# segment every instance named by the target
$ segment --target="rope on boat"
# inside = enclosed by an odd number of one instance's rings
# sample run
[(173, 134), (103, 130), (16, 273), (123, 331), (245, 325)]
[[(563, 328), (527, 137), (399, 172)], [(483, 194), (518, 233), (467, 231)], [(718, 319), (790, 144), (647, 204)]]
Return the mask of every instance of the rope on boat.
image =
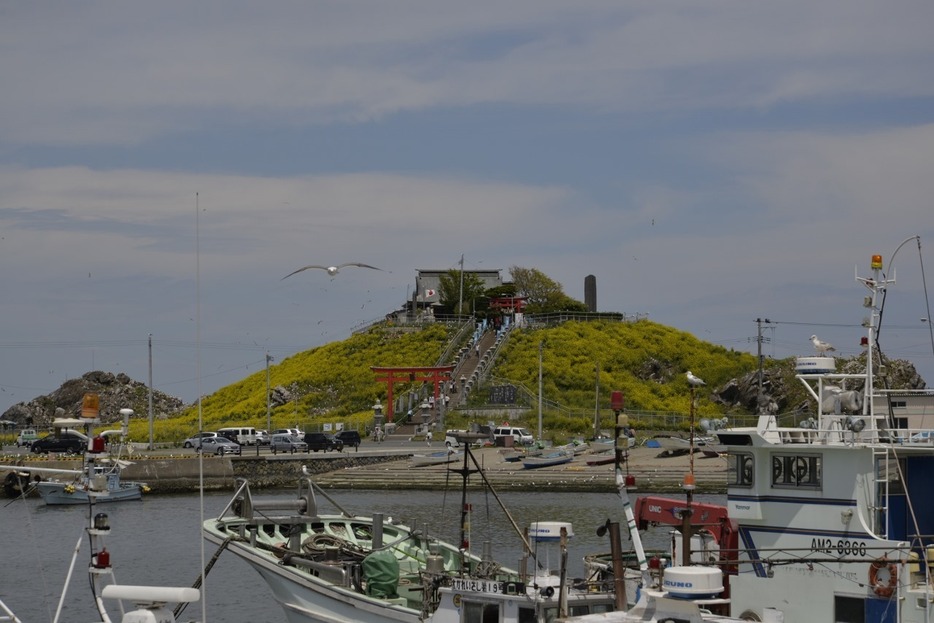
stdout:
[[(192, 585), (193, 588), (200, 589), (204, 579), (213, 567), (222, 552), (226, 549), (228, 545), (235, 537), (231, 536), (224, 540), (207, 564), (205, 565), (204, 572), (198, 576)], [(177, 604), (173, 612), (176, 620), (187, 606), (189, 602), (183, 602)]]

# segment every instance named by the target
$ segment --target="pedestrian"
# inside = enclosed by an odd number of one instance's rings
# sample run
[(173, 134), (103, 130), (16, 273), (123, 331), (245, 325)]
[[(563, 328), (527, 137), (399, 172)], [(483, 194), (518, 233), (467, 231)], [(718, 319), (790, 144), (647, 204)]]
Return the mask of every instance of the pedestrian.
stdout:
[(475, 347), (475, 352), (477, 357), (479, 358), (480, 356), (480, 346), (479, 342), (478, 342)]
[(431, 445), (431, 433), (432, 432), (428, 431), (426, 433), (426, 443), (429, 448)]

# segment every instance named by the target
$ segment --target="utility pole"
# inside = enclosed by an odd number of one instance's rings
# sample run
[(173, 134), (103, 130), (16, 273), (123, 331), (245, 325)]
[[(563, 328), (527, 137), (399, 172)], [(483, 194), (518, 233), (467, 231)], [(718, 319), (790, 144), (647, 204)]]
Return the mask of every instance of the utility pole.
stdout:
[(460, 261), (460, 274), (459, 297), (459, 303), (457, 313), (460, 316), (463, 312), (463, 293), (464, 271), (464, 255), (462, 254)]
[(539, 346), (539, 362), (538, 379), (538, 438), (541, 442), (543, 433), (542, 424), (542, 394), (543, 390), (542, 375), (543, 341), (540, 341)]
[(271, 431), (271, 408), (270, 385), (270, 379), (269, 364), (272, 359), (267, 350), (265, 355), (266, 369), (266, 394), (267, 428), (267, 432)]
[(148, 397), (149, 436), (149, 451), (154, 451), (154, 434), (153, 427), (154, 423), (153, 404), (153, 392), (152, 369), (152, 334), (150, 333), (148, 337), (148, 372), (149, 370), (148, 381), (149, 388)]
[(762, 353), (762, 345), (765, 338), (763, 336), (763, 324), (772, 324), (769, 319), (756, 318), (757, 328), (757, 338), (758, 370), (757, 406), (757, 410), (761, 415), (764, 406), (763, 401), (763, 373), (764, 357)]

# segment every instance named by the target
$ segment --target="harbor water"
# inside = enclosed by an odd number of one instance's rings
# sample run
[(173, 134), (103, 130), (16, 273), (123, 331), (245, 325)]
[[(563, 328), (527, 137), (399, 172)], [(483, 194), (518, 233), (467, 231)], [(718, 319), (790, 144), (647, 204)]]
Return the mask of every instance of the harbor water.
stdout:
[[(39, 499), (7, 500), (0, 511), (0, 560), (0, 597), (24, 623), (53, 622), (76, 546), (81, 544), (70, 583), (62, 603), (60, 622), (71, 623), (99, 620), (87, 579), (89, 544), (85, 529), (88, 524), (88, 506), (45, 507)], [(192, 586), (205, 562), (214, 555), (214, 546), (201, 540), (200, 518), (216, 516), (228, 502), (231, 494), (212, 492), (203, 495), (145, 496), (143, 500), (95, 506), (93, 513), (107, 512), (112, 530), (106, 541), (117, 582), (124, 584)], [(548, 493), (544, 483), (542, 492), (507, 492), (498, 494), (520, 530), (537, 521), (572, 522), (574, 535), (569, 544), (569, 577), (582, 577), (584, 554), (609, 551), (608, 537), (597, 537), (596, 530), (608, 519), (621, 523), (624, 547), (630, 546), (622, 506), (617, 495), (602, 493)], [(225, 552), (207, 575), (202, 602), (190, 604), (178, 621), (254, 622), (283, 623), (286, 618), (265, 583), (248, 564)], [(460, 491), (328, 491), (348, 512), (367, 516), (380, 511), (387, 517), (427, 530), (428, 534), (456, 543), (460, 540), (461, 502)], [(495, 559), (502, 564), (516, 568), (523, 548), (510, 520), (490, 493), (471, 492), (468, 538), (473, 552), (480, 553), (488, 540)], [(646, 549), (668, 549), (670, 528), (656, 527), (643, 535)], [(557, 573), (558, 552), (542, 548), (537, 559)], [(697, 502), (723, 503), (724, 496), (697, 496)], [(327, 514), (334, 510), (322, 496), (318, 496), (319, 510)], [(116, 604), (111, 604), (111, 618), (120, 621)], [(291, 497), (289, 491), (259, 494)]]

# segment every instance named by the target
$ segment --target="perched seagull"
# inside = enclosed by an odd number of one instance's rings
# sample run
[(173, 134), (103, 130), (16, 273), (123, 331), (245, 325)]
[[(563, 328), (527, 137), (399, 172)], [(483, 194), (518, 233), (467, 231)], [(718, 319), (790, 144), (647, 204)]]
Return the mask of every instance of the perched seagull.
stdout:
[(363, 263), (349, 262), (334, 266), (312, 265), (305, 266), (281, 278), (284, 279), (303, 271), (310, 269), (318, 269), (325, 270), (332, 278), (338, 273), (340, 269), (347, 267), (358, 267), (376, 270), (383, 270), (373, 266)]
[(687, 371), (686, 375), (688, 383), (693, 386), (702, 386), (707, 384), (703, 380), (696, 376), (690, 371)]
[(814, 347), (819, 355), (823, 355), (827, 352), (837, 350), (829, 343), (818, 339), (816, 335), (812, 335), (810, 339)]

